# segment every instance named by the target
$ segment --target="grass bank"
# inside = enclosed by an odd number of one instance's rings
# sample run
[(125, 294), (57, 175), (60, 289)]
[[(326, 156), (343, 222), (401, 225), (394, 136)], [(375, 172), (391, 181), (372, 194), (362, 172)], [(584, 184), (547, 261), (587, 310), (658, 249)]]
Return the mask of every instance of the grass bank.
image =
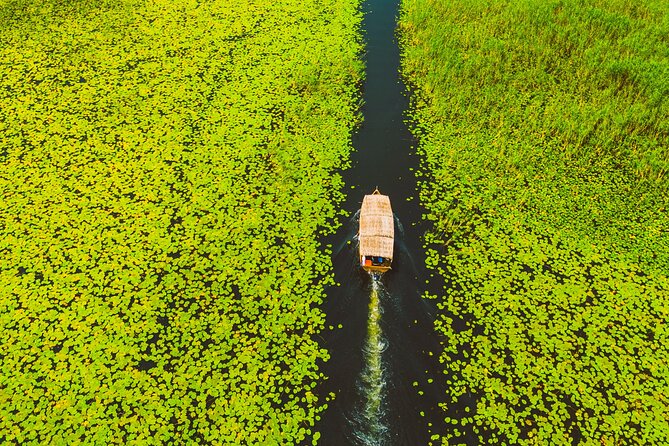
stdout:
[(333, 1), (123, 1), (36, 2), (19, 0), (0, 3), (0, 343), (0, 441), (4, 443), (175, 444), (294, 444), (317, 434), (310, 430), (323, 405), (310, 391), (321, 377), (317, 364), (328, 356), (312, 338), (322, 329), (324, 317), (317, 308), (332, 268), (317, 239), (332, 229), (343, 182), (335, 172), (348, 162), (350, 132), (357, 119), (357, 88), (361, 76), (358, 3)]
[[(445, 284), (443, 294), (437, 297), (442, 312), (435, 328), (444, 335), (447, 392), (443, 406), (451, 444), (464, 436), (489, 444), (570, 444), (577, 438), (585, 444), (665, 444), (669, 439), (669, 377), (667, 331), (669, 284), (668, 180), (669, 160), (669, 49), (669, 8), (665, 2), (618, 0), (558, 1), (404, 0), (402, 14), (403, 73), (414, 89), (413, 126), (423, 156), (421, 198), (434, 225), (427, 238), (430, 248), (428, 263)], [(471, 394), (476, 403), (464, 404)]]

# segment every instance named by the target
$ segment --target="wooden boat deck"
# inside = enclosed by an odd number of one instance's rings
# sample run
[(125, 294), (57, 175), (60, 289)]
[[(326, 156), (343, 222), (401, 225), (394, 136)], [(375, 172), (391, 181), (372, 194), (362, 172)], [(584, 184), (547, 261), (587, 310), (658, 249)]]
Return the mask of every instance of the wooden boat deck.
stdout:
[(359, 249), (361, 266), (367, 271), (381, 273), (389, 270), (393, 255), (394, 235), (394, 219), (389, 197), (381, 194), (377, 189), (373, 194), (365, 195), (361, 206), (359, 226)]

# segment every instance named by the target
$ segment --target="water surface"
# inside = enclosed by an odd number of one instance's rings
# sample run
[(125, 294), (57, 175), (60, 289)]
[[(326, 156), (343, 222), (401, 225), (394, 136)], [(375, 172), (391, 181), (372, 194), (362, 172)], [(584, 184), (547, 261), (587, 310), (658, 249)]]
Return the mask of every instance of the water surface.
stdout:
[[(443, 417), (436, 403), (444, 393), (437, 384), (443, 380), (438, 362), (440, 348), (433, 326), (434, 308), (420, 297), (425, 290), (424, 252), (420, 243), (422, 211), (416, 199), (416, 181), (413, 170), (419, 163), (413, 149), (415, 142), (404, 121), (408, 103), (406, 89), (399, 76), (400, 54), (395, 34), (398, 0), (368, 0), (363, 6), (365, 17), (363, 23), (366, 42), (366, 76), (363, 88), (363, 124), (353, 138), (355, 150), (352, 167), (343, 174), (350, 189), (345, 206), (352, 216), (329, 242), (333, 244), (335, 279), (340, 285), (329, 289), (323, 308), (327, 316), (327, 324), (336, 328), (323, 333), (323, 345), (330, 351), (331, 359), (323, 368), (328, 379), (318, 390), (322, 398), (332, 392), (336, 395), (316, 427), (322, 433), (321, 444), (341, 446), (350, 445), (426, 445), (431, 433), (441, 428)], [(357, 212), (365, 194), (371, 193), (375, 187), (390, 197), (396, 220), (395, 256), (392, 269), (376, 284), (357, 264)]]

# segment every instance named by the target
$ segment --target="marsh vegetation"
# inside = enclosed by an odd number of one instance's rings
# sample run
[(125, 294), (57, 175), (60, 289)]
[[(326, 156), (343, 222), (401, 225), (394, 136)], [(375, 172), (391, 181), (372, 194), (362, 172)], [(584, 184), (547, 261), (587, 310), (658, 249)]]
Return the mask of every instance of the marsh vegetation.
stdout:
[[(359, 432), (371, 433), (369, 441), (420, 443), (431, 434), (433, 444), (666, 444), (669, 440), (669, 336), (669, 230), (669, 6), (663, 0), (402, 0), (400, 27), (403, 78), (411, 85), (411, 125), (421, 159), (418, 187), (409, 173), (411, 139), (401, 121), (406, 101), (397, 75), (398, 53), (392, 38), (394, 8), (368, 3), (383, 13), (368, 22), (367, 50), (363, 49), (361, 3), (352, 1), (105, 1), (15, 0), (0, 2), (0, 442), (11, 444), (279, 444), (324, 443), (319, 428), (337, 442), (350, 437), (339, 427), (349, 407), (366, 407)], [(352, 212), (373, 185), (390, 195), (408, 230), (384, 288), (368, 288), (356, 268), (342, 268), (343, 287), (335, 286), (331, 253), (321, 240), (335, 229), (345, 208)], [(426, 210), (429, 284), (424, 286), (418, 243), (423, 226), (414, 225), (422, 208), (411, 198), (417, 191)], [(339, 412), (315, 427), (335, 391), (355, 382), (360, 375), (363, 390), (337, 393)], [(354, 140), (359, 152), (351, 156), (351, 134), (361, 120), (360, 110), (369, 115)], [(346, 185), (359, 189), (345, 197), (342, 170), (354, 159)], [(333, 262), (347, 263), (348, 232)], [(340, 301), (323, 302), (327, 286)], [(365, 339), (370, 360), (361, 368)], [(363, 59), (371, 75), (363, 85)]]
[(619, 444), (629, 442), (664, 445), (669, 439), (669, 378), (666, 322), (668, 314), (669, 228), (667, 172), (669, 168), (669, 102), (668, 6), (663, 1), (545, 1), (515, 0), (499, 2), (405, 0), (402, 13), (403, 73), (414, 88), (413, 129), (420, 141), (422, 160), (420, 194), (434, 227), (425, 238), (430, 247), (427, 262), (444, 290), (434, 295), (442, 312), (435, 328), (445, 337), (442, 359), (447, 387), (442, 406), (452, 431), (434, 442), (474, 441), (489, 444)]
[(324, 317), (318, 307), (331, 274), (318, 238), (333, 228), (342, 194), (338, 170), (348, 162), (351, 130), (357, 119), (357, 85), (362, 77), (355, 2), (291, 1), (202, 2), (186, 0), (146, 2), (142, 0), (114, 2), (9, 1), (0, 3), (0, 295), (0, 442), (10, 444), (116, 444), (292, 444), (319, 436), (310, 430), (325, 405), (311, 390), (322, 377), (317, 365), (329, 356), (313, 337), (322, 329)]

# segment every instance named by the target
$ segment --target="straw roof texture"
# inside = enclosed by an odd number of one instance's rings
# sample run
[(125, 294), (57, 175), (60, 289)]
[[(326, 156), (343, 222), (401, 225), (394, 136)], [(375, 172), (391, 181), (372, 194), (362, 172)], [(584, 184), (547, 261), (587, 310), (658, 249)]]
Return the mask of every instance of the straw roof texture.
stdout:
[(369, 256), (380, 256), (392, 259), (393, 253), (394, 229), (394, 220), (390, 203), (389, 197), (381, 194), (371, 194), (364, 197), (361, 209), (360, 216), (359, 241), (360, 245), (360, 255)]

